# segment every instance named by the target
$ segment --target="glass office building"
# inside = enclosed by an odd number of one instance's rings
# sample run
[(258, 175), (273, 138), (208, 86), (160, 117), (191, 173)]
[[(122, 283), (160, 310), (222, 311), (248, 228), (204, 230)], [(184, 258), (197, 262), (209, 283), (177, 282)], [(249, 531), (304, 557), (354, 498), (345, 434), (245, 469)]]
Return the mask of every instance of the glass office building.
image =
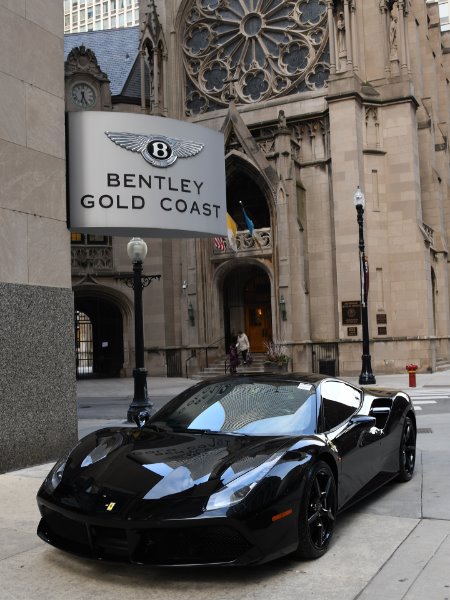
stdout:
[(139, 0), (64, 0), (64, 33), (72, 33), (134, 26), (139, 24)]

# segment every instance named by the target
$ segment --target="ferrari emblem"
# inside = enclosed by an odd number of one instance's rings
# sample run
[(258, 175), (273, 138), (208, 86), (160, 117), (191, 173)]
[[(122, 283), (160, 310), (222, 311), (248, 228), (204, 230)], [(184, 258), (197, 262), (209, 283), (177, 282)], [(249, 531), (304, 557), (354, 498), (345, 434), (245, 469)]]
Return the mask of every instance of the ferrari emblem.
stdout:
[(164, 168), (174, 164), (178, 158), (189, 158), (199, 153), (204, 147), (204, 145), (196, 142), (174, 138), (153, 134), (148, 135), (123, 132), (108, 132), (104, 132), (112, 142), (129, 151), (140, 153), (145, 160), (152, 165), (157, 167)]
[(105, 505), (107, 511), (112, 511), (114, 508), (116, 504), (115, 502), (110, 502), (110, 503)]

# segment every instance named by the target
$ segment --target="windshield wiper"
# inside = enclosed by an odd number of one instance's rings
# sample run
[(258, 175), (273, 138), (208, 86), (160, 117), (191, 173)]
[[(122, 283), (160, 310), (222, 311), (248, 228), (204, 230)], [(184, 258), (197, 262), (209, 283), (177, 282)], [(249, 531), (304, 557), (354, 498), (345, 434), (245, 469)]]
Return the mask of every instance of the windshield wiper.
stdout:
[(183, 430), (187, 432), (187, 433), (191, 432), (195, 433), (199, 433), (216, 434), (223, 435), (244, 436), (248, 436), (248, 434), (237, 432), (226, 430), (215, 430), (204, 428), (205, 429), (187, 428)]
[(157, 422), (149, 422), (144, 425), (145, 429), (152, 429), (157, 432), (171, 432), (172, 428), (164, 424), (160, 424)]
[(206, 428), (193, 428), (188, 427), (182, 429), (187, 433), (212, 433), (217, 434), (222, 432)]

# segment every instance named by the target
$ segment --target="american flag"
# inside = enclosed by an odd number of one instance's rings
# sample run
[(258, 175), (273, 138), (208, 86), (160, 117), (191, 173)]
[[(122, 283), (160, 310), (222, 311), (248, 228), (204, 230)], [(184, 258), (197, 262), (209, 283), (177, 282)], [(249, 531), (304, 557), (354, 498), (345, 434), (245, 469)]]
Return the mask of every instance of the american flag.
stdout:
[(225, 251), (226, 247), (226, 242), (224, 237), (215, 237), (214, 240), (214, 247), (221, 251)]

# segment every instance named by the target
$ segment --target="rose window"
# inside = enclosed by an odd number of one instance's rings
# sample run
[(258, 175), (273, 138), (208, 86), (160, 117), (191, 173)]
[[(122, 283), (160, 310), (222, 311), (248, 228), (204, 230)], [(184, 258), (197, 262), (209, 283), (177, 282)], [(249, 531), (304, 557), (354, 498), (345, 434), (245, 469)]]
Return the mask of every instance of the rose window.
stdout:
[(317, 90), (326, 86), (329, 70), (326, 0), (194, 0), (187, 15), (184, 28), (183, 58), (187, 77), (187, 92), (186, 107), (188, 114), (196, 114), (227, 106), (232, 98), (239, 104), (252, 103), (300, 92)]

